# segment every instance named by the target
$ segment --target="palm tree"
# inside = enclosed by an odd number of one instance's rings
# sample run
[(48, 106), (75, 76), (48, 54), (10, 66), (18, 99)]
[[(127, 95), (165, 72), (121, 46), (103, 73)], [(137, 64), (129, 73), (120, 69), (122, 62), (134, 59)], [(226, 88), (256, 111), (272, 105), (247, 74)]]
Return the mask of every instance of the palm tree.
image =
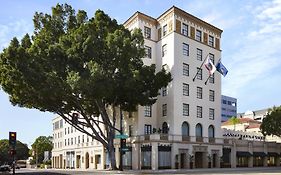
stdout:
[(236, 129), (236, 124), (239, 124), (240, 122), (239, 118), (238, 118), (234, 116), (230, 118), (229, 121), (233, 126), (234, 124), (234, 132)]

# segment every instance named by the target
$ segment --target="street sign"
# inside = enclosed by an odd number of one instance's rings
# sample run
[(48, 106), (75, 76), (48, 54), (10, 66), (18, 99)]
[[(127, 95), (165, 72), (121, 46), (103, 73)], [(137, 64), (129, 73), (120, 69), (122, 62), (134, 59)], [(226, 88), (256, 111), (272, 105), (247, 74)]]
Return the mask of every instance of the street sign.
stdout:
[(127, 135), (121, 134), (123, 135), (115, 135), (115, 138), (118, 139), (127, 139), (128, 137), (128, 135)]
[(129, 148), (127, 147), (123, 148), (122, 147), (122, 151), (129, 151)]

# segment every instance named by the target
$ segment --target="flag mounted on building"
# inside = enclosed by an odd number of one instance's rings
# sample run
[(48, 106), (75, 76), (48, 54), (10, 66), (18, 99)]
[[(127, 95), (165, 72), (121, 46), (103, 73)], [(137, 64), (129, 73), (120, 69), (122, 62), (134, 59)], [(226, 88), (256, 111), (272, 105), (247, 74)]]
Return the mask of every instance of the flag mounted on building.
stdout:
[(228, 71), (225, 66), (220, 62), (222, 61), (219, 61), (216, 66), (216, 70), (221, 73), (224, 77), (227, 75)]
[(204, 64), (209, 73), (209, 75), (211, 75), (216, 71), (216, 67), (215, 66), (211, 60), (209, 56), (210, 55), (208, 55), (206, 60), (205, 60)]

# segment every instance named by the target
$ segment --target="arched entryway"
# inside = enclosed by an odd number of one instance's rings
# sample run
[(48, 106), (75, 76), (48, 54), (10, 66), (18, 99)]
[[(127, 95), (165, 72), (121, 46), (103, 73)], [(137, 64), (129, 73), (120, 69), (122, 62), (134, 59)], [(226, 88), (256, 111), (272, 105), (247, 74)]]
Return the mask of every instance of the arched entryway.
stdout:
[(85, 156), (85, 168), (88, 169), (89, 167), (89, 153), (87, 152)]

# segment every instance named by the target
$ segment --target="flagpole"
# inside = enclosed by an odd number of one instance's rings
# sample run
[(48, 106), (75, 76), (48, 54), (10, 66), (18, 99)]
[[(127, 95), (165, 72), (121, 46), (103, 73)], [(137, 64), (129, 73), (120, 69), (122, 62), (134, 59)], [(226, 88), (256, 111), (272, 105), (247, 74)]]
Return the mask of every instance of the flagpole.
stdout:
[[(209, 75), (206, 81), (205, 80), (205, 85), (206, 85), (208, 81), (211, 76), (210, 73)], [(217, 64), (220, 62), (221, 58), (220, 58), (217, 63), (215, 67), (217, 67)], [(214, 71), (213, 75), (215, 73)]]
[(202, 67), (206, 60), (209, 55), (210, 54), (207, 54), (199, 69), (197, 71), (193, 79), (194, 82), (195, 80), (195, 79), (199, 71)]

